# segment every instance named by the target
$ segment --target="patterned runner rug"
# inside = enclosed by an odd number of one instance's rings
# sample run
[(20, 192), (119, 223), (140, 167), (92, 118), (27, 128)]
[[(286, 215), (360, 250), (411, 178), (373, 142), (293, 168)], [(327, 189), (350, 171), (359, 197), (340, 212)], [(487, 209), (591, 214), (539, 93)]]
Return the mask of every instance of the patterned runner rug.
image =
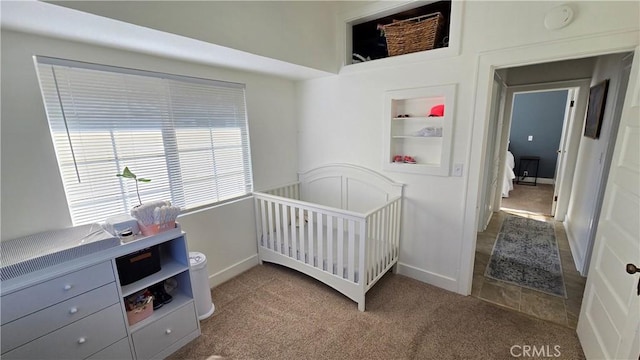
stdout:
[(486, 277), (511, 283), (531, 289), (566, 298), (566, 293), (558, 248), (553, 225), (550, 223), (509, 215), (504, 220), (495, 244), (485, 273)]

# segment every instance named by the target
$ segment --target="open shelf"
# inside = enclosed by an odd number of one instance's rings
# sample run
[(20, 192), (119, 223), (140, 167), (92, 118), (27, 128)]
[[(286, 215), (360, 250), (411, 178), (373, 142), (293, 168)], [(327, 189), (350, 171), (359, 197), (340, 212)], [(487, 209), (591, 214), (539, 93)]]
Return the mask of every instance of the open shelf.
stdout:
[(153, 313), (148, 317), (130, 326), (130, 331), (133, 332), (142, 328), (158, 319), (163, 317), (186, 304), (193, 301), (193, 298), (182, 293), (178, 292), (173, 295), (172, 301), (153, 311)]
[[(384, 170), (444, 176), (449, 176), (451, 145), (455, 106), (455, 85), (445, 85), (422, 88), (390, 91), (385, 95), (385, 150), (383, 164)], [(393, 160), (398, 156), (409, 156), (415, 159), (416, 163), (398, 163)], [(444, 113), (436, 111), (444, 106)]]
[(176, 275), (188, 269), (188, 267), (169, 257), (165, 257), (161, 262), (161, 270), (130, 284), (121, 287), (122, 295), (126, 297), (127, 296), (144, 289), (161, 281)]
[(441, 48), (447, 48), (449, 45), (449, 38), (452, 9), (452, 0), (443, 0), (441, 1), (420, 1), (413, 4), (410, 8), (400, 7), (393, 11), (384, 11), (376, 15), (372, 15), (357, 19), (348, 22), (351, 48), (350, 48), (348, 64), (352, 64), (377, 60), (394, 56), (389, 54), (387, 43), (383, 27), (398, 21), (414, 18), (436, 13), (442, 14), (442, 20), (439, 27), (437, 36), (431, 49), (426, 49), (423, 51), (429, 51)]

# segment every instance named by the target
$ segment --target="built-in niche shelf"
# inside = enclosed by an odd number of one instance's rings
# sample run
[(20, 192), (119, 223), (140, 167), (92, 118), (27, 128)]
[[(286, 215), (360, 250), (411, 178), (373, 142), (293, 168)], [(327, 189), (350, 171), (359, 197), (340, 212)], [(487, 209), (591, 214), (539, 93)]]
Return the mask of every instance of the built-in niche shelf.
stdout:
[(384, 115), (385, 127), (385, 146), (383, 164), (384, 170), (444, 176), (448, 176), (450, 169), (450, 161), (455, 102), (455, 85), (446, 85), (411, 89), (390, 91), (385, 94), (385, 111)]
[[(440, 13), (442, 17), (441, 24), (432, 49), (421, 51), (424, 52), (449, 48), (452, 19), (458, 20), (457, 14), (461, 14), (458, 3), (452, 6), (452, 0), (443, 0), (441, 1), (419, 1), (408, 4), (397, 5), (391, 8), (377, 10), (365, 10), (363, 16), (346, 20), (347, 30), (347, 54), (346, 65), (368, 63), (378, 60), (396, 56), (390, 56), (387, 47), (387, 40), (382, 29), (386, 25), (399, 21), (416, 18), (431, 14)], [(459, 28), (459, 24), (455, 24), (454, 28)]]

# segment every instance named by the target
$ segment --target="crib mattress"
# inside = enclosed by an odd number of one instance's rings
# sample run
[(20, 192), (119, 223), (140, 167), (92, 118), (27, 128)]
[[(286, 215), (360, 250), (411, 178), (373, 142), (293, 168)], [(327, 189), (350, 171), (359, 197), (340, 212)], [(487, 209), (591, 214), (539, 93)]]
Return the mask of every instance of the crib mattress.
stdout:
[[(329, 265), (327, 249), (328, 238), (326, 225), (323, 228), (323, 255), (321, 261), (323, 270), (348, 280), (348, 263), (349, 259), (348, 246), (348, 231), (343, 231), (343, 265), (341, 275), (338, 269), (338, 250), (336, 246), (333, 246), (332, 256), (333, 262)], [(299, 236), (296, 237), (295, 256), (293, 249), (292, 230), (298, 234), (299, 228), (294, 225), (289, 225), (289, 246), (285, 247), (284, 241), (281, 242), (277, 250), (273, 247), (272, 239), (269, 233), (263, 234), (260, 239), (260, 245), (271, 249), (291, 258), (310, 264), (308, 244), (306, 244), (304, 253), (301, 253), (300, 241)], [(379, 266), (391, 259), (398, 250), (398, 246), (388, 246), (385, 250), (381, 245), (382, 253), (378, 257)], [(359, 238), (354, 239), (354, 282), (359, 282), (359, 258), (358, 254), (359, 244)], [(315, 226), (314, 231), (313, 244), (314, 248), (313, 261), (313, 267), (319, 268), (319, 263), (317, 229)], [(382, 243), (381, 241), (369, 238), (368, 241), (369, 246)], [(337, 229), (333, 229), (333, 242), (337, 245), (338, 233)], [(272, 237), (276, 238), (276, 233), (274, 232)], [(305, 234), (309, 230), (305, 229)], [(375, 262), (372, 266), (376, 266)]]

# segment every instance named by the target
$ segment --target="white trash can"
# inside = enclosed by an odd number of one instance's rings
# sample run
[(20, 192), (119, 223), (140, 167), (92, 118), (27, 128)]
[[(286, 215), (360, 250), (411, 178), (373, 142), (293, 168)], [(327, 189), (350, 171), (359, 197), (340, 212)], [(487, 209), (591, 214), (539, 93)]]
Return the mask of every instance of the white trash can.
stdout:
[(208, 276), (206, 256), (199, 252), (189, 252), (192, 286), (194, 294), (195, 303), (199, 320), (203, 320), (209, 317), (213, 314), (215, 307), (212, 301)]

